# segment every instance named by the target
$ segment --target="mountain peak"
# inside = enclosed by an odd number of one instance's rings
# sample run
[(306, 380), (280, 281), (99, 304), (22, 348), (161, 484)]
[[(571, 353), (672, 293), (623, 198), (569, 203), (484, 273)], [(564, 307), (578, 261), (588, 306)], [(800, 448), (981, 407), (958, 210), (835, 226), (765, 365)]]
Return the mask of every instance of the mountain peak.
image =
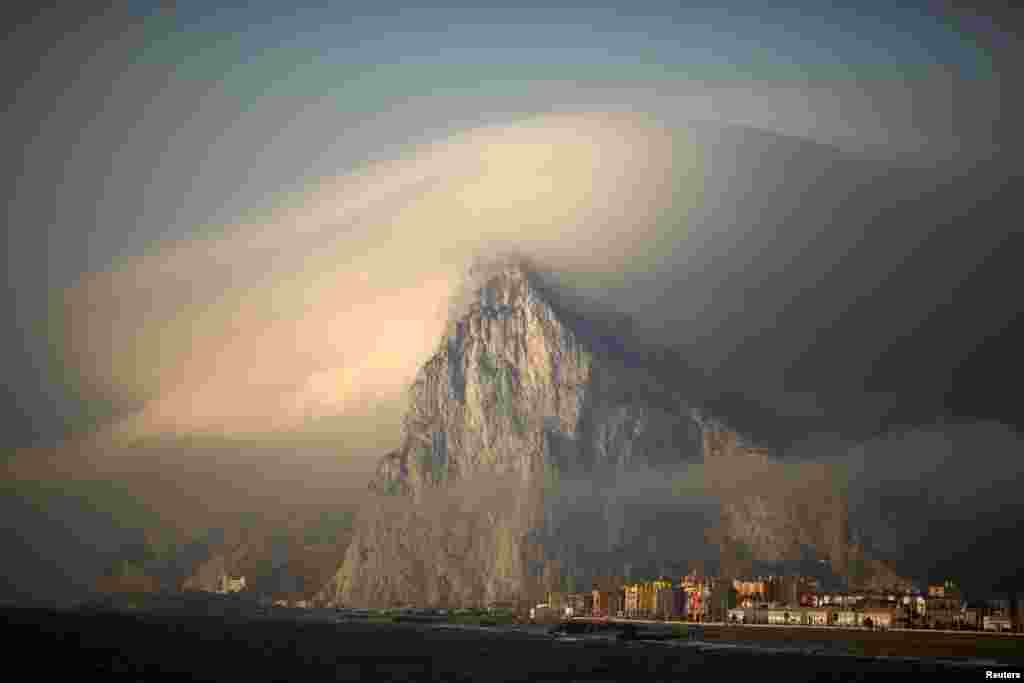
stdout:
[(471, 270), (470, 277), (475, 287), (479, 305), (485, 307), (511, 306), (524, 303), (527, 298), (536, 297), (536, 276), (526, 263), (515, 259), (478, 265)]
[[(766, 452), (701, 408), (702, 380), (670, 354), (637, 349), (626, 324), (581, 313), (574, 299), (524, 259), (504, 255), (473, 261), (463, 286), (465, 298), (432, 357), (423, 365), (410, 388), (400, 447), (381, 460), (371, 489), (423, 503), (429, 491), (485, 489), (488, 496), (499, 496), (493, 482), (516, 480), (523, 485), (501, 490), (522, 503), (514, 512), (486, 509), (474, 523), (473, 550), (465, 549), (460, 557), (436, 556), (448, 541), (424, 545), (421, 551), (437, 560), (416, 565), (453, 567), (462, 562), (468, 573), (454, 580), (450, 570), (425, 572), (417, 586), (409, 585), (409, 569), (394, 564), (409, 556), (408, 544), (430, 537), (424, 511), (431, 505), (418, 505), (407, 526), (370, 522), (348, 550), (346, 561), (329, 591), (345, 602), (378, 603), (427, 595), (432, 604), (465, 599), (471, 593), (490, 599), (509, 599), (533, 590), (534, 575), (522, 559), (543, 551), (537, 533), (555, 539), (559, 482), (592, 482), (599, 491), (611, 490), (634, 473), (653, 470), (661, 477), (706, 470), (707, 490), (721, 496), (723, 548), (744, 545), (759, 559), (775, 562), (795, 558), (804, 544), (818, 549), (840, 573), (860, 554), (848, 543), (846, 503), (830, 491), (823, 476), (804, 489), (789, 481), (792, 469), (776, 467)], [(593, 549), (612, 565), (628, 542), (624, 503), (600, 500), (593, 521), (607, 526), (607, 534)], [(755, 470), (763, 481), (778, 481), (777, 491), (737, 489)], [(560, 560), (574, 557), (567, 549), (554, 549)], [(822, 512), (808, 519), (805, 509)], [(402, 580), (385, 580), (388, 571)]]
[(535, 269), (534, 265), (526, 257), (510, 252), (504, 252), (496, 254), (483, 256), (477, 256), (472, 259), (467, 269), (468, 276), (473, 279), (488, 278), (502, 274), (516, 279), (525, 280), (530, 278)]
[(632, 362), (611, 339), (615, 333), (580, 317), (544, 281), (529, 261), (510, 254), (476, 260), (467, 271), (462, 300), (434, 354), (420, 370), (410, 390), (401, 448), (383, 459), (373, 489), (419, 497), (426, 490), (484, 474), (514, 474), (527, 483), (541, 484), (553, 467), (563, 472), (611, 472), (634, 464), (669, 465), (702, 457), (701, 431), (682, 396), (698, 396), (701, 388), (681, 374), (659, 373), (643, 362)]

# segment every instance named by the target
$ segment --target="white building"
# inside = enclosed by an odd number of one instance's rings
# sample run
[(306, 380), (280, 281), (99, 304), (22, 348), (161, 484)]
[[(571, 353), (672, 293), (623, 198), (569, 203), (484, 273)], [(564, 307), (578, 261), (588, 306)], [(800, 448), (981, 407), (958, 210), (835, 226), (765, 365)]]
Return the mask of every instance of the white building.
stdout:
[(897, 619), (896, 612), (893, 608), (883, 607), (869, 608), (864, 609), (863, 616), (864, 623), (869, 618), (873, 627), (880, 628), (893, 628)]
[(851, 610), (843, 610), (838, 612), (837, 619), (837, 625), (842, 626), (861, 626), (862, 617), (858, 612)]
[(798, 608), (792, 608), (774, 608), (768, 610), (767, 619), (767, 624), (786, 625), (798, 625), (803, 623), (803, 612)]
[[(767, 610), (767, 617), (766, 621), (768, 624), (822, 626), (828, 625), (830, 612), (827, 608), (805, 607), (791, 607), (774, 608)], [(759, 623), (756, 618), (750, 623)], [(748, 619), (750, 615), (748, 610)]]
[(1012, 624), (1010, 618), (1006, 616), (988, 615), (983, 617), (983, 629), (986, 631), (997, 631), (999, 632), (1012, 630)]
[(809, 625), (822, 626), (828, 625), (829, 611), (823, 608), (812, 608), (804, 610), (804, 615), (805, 623)]
[(728, 617), (731, 621), (734, 614), (738, 623), (755, 624), (765, 624), (769, 623), (769, 611), (767, 608), (755, 607), (739, 607), (728, 610)]
[(246, 588), (246, 581), (244, 576), (240, 577), (231, 577), (227, 575), (221, 575), (221, 586), (218, 592), (226, 594), (227, 593), (235, 593), (240, 592)]

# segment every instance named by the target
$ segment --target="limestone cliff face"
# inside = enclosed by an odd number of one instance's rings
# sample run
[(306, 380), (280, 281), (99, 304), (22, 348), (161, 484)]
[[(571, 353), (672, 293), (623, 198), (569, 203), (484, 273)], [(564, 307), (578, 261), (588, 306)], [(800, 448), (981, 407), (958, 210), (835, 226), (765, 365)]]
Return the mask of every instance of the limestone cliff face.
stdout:
[(420, 605), (447, 607), (487, 604), (496, 601), (513, 601), (542, 591), (538, 577), (531, 577), (529, 567), (545, 560), (538, 546), (528, 543), (529, 532), (539, 524), (537, 492), (522, 487), (521, 483), (498, 479), (474, 482), (481, 488), (477, 492), (454, 485), (456, 494), (435, 499), (427, 492), (425, 499), (410, 505), (398, 500), (382, 500), (380, 507), (365, 515), (361, 529), (348, 549), (342, 569), (319, 597), (324, 602), (375, 606)]
[[(357, 604), (466, 600), (485, 601), (514, 599), (540, 587), (550, 561), (534, 542), (539, 530), (550, 524), (544, 500), (560, 477), (610, 475), (639, 463), (667, 463), (700, 456), (700, 430), (686, 406), (641, 364), (615, 353), (614, 341), (590, 330), (559, 307), (557, 299), (530, 270), (512, 261), (475, 269), (470, 274), (472, 297), (453, 319), (435, 354), (421, 369), (410, 390), (401, 448), (382, 458), (372, 489), (420, 505), (401, 513), (379, 514), (363, 521), (336, 580), (325, 589), (325, 599)], [(477, 507), (426, 513), (430, 492), (487, 486), (492, 478), (501, 479), (504, 493)], [(499, 503), (502, 496), (515, 504)]]
[(769, 563), (783, 563), (806, 557), (809, 553), (827, 562), (834, 573), (848, 580), (853, 586), (867, 588), (910, 587), (909, 581), (900, 577), (883, 563), (868, 557), (863, 548), (852, 539), (848, 505), (843, 486), (832, 469), (821, 463), (783, 461), (771, 458), (766, 450), (744, 445), (736, 433), (715, 426), (704, 433), (704, 455), (710, 484), (721, 503), (722, 539), (725, 546), (741, 544), (749, 557)]
[(417, 500), (425, 488), (440, 486), (484, 474), (514, 474), (525, 483), (543, 480), (547, 468), (602, 468), (608, 465), (628, 467), (632, 461), (665, 462), (680, 459), (682, 449), (691, 457), (699, 456), (699, 432), (682, 404), (672, 404), (662, 383), (643, 369), (626, 367), (604, 352), (599, 341), (583, 337), (567, 322), (534, 274), (514, 263), (476, 270), (471, 277), (482, 283), (467, 313), (453, 322), (436, 353), (421, 370), (412, 386), (401, 448), (383, 459), (374, 486), (378, 491), (410, 493)]
[[(368, 605), (400, 603), (460, 604), (514, 599), (542, 589), (545, 555), (535, 540), (552, 522), (546, 502), (560, 478), (575, 477), (610, 480), (633, 467), (665, 467), (687, 462), (749, 462), (768, 467), (767, 453), (750, 449), (721, 423), (704, 417), (697, 405), (682, 398), (701, 396), (700, 383), (677, 364), (627, 348), (607, 327), (578, 317), (531, 271), (513, 260), (473, 270), (469, 298), (453, 318), (434, 355), (423, 366), (411, 387), (400, 447), (382, 459), (371, 487), (382, 495), (381, 508), (361, 521), (340, 571), (321, 593), (324, 601)], [(739, 487), (727, 481), (735, 467), (718, 467), (727, 536), (744, 541), (758, 556), (790, 558), (802, 544), (814, 546), (838, 567), (847, 565), (848, 536), (844, 502), (839, 497), (818, 507), (753, 487)], [(620, 512), (610, 511), (592, 523), (625, 525), (619, 535), (631, 534)], [(487, 491), (493, 477), (503, 486), (472, 505), (463, 502), (470, 491)], [(733, 434), (723, 450), (711, 434)]]
[(744, 446), (732, 431), (707, 430), (704, 435), (705, 461), (710, 481), (722, 503), (723, 518), (728, 536), (746, 544), (754, 557), (769, 562), (780, 562), (800, 557), (802, 548), (813, 548), (834, 567), (846, 567), (849, 536), (848, 506), (842, 492), (826, 467), (811, 463), (784, 463), (771, 458), (765, 450)]

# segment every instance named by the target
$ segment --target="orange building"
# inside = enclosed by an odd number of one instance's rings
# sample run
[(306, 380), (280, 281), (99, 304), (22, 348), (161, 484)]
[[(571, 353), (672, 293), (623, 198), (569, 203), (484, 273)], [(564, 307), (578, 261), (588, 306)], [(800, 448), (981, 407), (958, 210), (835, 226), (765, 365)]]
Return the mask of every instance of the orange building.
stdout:
[(618, 616), (618, 613), (624, 610), (624, 606), (620, 597), (619, 591), (613, 590), (601, 590), (595, 589), (591, 592), (593, 601), (592, 612), (594, 616), (611, 618)]
[(954, 582), (947, 579), (943, 584), (933, 585), (928, 585), (928, 596), (936, 598), (947, 598), (958, 599), (960, 595), (959, 591)]
[(733, 579), (733, 585), (739, 598), (758, 598), (767, 595), (768, 591), (766, 582), (762, 579), (752, 580), (745, 580)]

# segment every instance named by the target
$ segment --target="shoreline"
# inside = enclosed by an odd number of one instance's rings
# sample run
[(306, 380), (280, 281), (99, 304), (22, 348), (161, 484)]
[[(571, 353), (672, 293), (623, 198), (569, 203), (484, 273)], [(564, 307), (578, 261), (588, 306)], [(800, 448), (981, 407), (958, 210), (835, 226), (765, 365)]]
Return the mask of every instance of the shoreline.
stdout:
[[(658, 634), (675, 633), (681, 636), (689, 631), (690, 637), (710, 645), (797, 649), (833, 653), (845, 650), (854, 656), (905, 658), (929, 661), (962, 661), (977, 660), (1019, 665), (1024, 664), (1024, 637), (1020, 634), (973, 631), (942, 631), (906, 629), (864, 629), (794, 625), (736, 625), (717, 623), (696, 624), (685, 622), (667, 622), (628, 620), (607, 620), (611, 628), (632, 626)], [(581, 624), (602, 622), (582, 618), (574, 621)]]
[(168, 604), (141, 604), (132, 609), (110, 605), (88, 609), (49, 609), (37, 607), (2, 607), (7, 610), (75, 616), (95, 614), (117, 615), (147, 619), (205, 618), (233, 623), (290, 623), (426, 629), (558, 640), (558, 635), (551, 633), (561, 625), (595, 626), (605, 633), (564, 633), (571, 640), (575, 635), (586, 641), (609, 640), (608, 634), (627, 630), (636, 632), (624, 642), (705, 648), (709, 650), (748, 651), (761, 654), (780, 652), (796, 655), (884, 659), (898, 661), (961, 663), (973, 662), (979, 665), (1024, 666), (1024, 637), (1020, 634), (965, 631), (943, 631), (900, 629), (879, 630), (795, 625), (742, 625), (641, 620), (579, 618), (539, 624), (491, 622), (487, 617), (462, 622), (452, 615), (445, 616), (408, 614), (387, 616), (326, 609), (261, 608), (237, 599), (223, 599), (172, 601)]
[(466, 624), (382, 622), (348, 619), (324, 609), (322, 614), (288, 614), (288, 609), (269, 617), (227, 616), (165, 611), (69, 612), (26, 608), (2, 610), (6, 640), (14, 651), (37, 652), (43, 645), (52, 654), (44, 664), (48, 674), (100, 673), (112, 680), (256, 680), (385, 680), (389, 679), (473, 681), (676, 680), (686, 676), (740, 678), (785, 671), (788, 681), (819, 680), (821, 676), (992, 670), (1020, 671), (1021, 665), (992, 660), (952, 661), (942, 659), (857, 656), (839, 652), (685, 640), (648, 641), (641, 638), (621, 641), (606, 633), (559, 637), (546, 626), (471, 626)]

